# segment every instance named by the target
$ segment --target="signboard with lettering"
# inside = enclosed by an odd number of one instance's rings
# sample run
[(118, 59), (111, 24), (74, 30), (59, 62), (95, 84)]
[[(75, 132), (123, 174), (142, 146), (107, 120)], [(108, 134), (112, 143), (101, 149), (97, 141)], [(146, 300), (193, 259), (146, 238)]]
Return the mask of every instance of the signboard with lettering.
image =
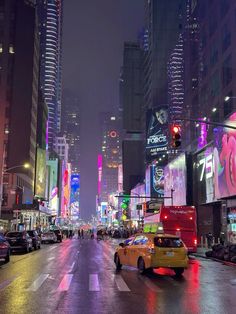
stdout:
[(167, 151), (168, 141), (168, 108), (166, 105), (162, 105), (157, 108), (148, 110), (147, 112), (146, 123), (146, 129), (147, 127), (146, 134), (147, 135), (146, 142), (146, 158), (149, 162), (150, 161), (154, 159), (161, 154), (165, 153)]

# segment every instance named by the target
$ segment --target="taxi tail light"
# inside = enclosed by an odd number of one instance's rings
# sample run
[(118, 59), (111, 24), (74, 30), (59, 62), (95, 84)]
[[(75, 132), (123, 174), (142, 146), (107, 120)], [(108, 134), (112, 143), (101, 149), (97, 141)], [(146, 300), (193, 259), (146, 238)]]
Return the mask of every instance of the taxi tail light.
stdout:
[(153, 243), (149, 248), (148, 252), (149, 250), (149, 253), (154, 254), (155, 254), (155, 250), (154, 245)]

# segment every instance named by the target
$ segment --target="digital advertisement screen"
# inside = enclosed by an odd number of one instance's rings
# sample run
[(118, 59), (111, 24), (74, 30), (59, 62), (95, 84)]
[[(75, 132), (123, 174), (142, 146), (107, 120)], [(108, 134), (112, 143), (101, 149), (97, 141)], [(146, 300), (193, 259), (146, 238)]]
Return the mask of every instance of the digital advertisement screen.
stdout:
[[(186, 158), (185, 154), (181, 154), (181, 155), (172, 161), (166, 166), (164, 170), (165, 184), (164, 186), (165, 196), (166, 197), (171, 197), (171, 191), (173, 188), (173, 205), (175, 206), (186, 205), (186, 177), (187, 173), (186, 166)], [(172, 205), (172, 201), (171, 198), (167, 199), (165, 199), (164, 202), (165, 206)]]
[(146, 143), (146, 158), (149, 162), (150, 161), (156, 158), (159, 154), (164, 153), (167, 151), (168, 141), (168, 108), (166, 105), (162, 105), (157, 108), (148, 110), (147, 112), (146, 119), (146, 136), (147, 134)]
[[(214, 157), (214, 174), (215, 172), (214, 180), (215, 192), (216, 198), (228, 197), (231, 196), (236, 195), (236, 141), (236, 130), (228, 128), (218, 128), (214, 130), (215, 132), (215, 138), (213, 155)], [(236, 126), (236, 113), (233, 113), (225, 123), (227, 125)]]
[(152, 165), (150, 169), (151, 169), (151, 196), (162, 197), (164, 196), (164, 167), (163, 167), (156, 165)]
[(78, 174), (72, 174), (71, 177), (71, 188), (70, 201), (71, 211), (71, 215), (75, 217), (75, 216), (79, 217), (79, 210), (80, 192), (80, 175)]
[(35, 195), (39, 197), (45, 198), (46, 182), (46, 151), (40, 148), (37, 148), (36, 170), (35, 179)]

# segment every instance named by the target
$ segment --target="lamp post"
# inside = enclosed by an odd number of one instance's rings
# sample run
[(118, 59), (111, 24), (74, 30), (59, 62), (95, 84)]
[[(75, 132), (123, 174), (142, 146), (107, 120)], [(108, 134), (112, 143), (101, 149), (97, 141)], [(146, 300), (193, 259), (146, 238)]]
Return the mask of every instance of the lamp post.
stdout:
[(28, 169), (30, 168), (30, 164), (28, 163), (24, 163), (24, 164), (13, 166), (6, 169), (3, 168), (2, 170), (1, 177), (0, 195), (0, 219), (1, 217), (1, 211), (2, 205), (3, 189), (3, 178), (4, 174), (8, 174), (9, 172), (9, 171), (19, 168), (23, 168)]

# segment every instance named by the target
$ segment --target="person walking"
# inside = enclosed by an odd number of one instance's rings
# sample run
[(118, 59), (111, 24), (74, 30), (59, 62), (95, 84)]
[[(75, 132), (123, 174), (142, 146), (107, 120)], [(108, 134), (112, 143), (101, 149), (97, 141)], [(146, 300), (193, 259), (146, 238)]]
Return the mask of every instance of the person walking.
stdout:
[(211, 232), (208, 232), (207, 236), (206, 234), (208, 248), (211, 248), (213, 239), (213, 236)]
[(81, 233), (81, 238), (84, 239), (84, 232), (82, 228)]
[(78, 230), (78, 239), (82, 238), (81, 237), (81, 232), (79, 228)]

